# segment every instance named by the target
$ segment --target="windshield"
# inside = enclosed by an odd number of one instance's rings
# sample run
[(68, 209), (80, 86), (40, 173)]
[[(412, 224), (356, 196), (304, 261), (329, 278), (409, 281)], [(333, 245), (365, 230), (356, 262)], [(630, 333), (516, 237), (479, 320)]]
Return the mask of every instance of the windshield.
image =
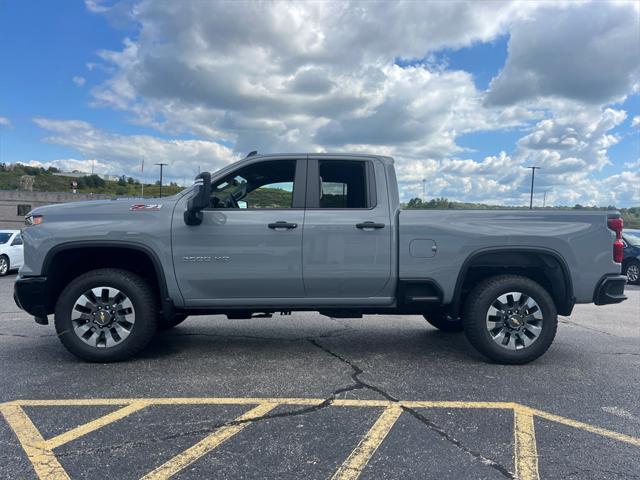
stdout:
[(623, 236), (624, 240), (629, 244), (633, 246), (637, 246), (640, 247), (640, 236), (639, 236), (632, 234), (625, 233)]
[(9, 233), (0, 232), (0, 244), (3, 244), (8, 242), (12, 235), (13, 234)]

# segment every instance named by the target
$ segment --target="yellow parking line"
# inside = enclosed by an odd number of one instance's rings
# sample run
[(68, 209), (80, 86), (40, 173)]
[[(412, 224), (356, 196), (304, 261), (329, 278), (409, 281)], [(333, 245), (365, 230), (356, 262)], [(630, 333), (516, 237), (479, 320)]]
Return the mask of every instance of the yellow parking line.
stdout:
[[(162, 465), (140, 479), (143, 480), (156, 480), (167, 479), (174, 475), (195, 461), (216, 448), (225, 441), (238, 433), (252, 422), (244, 423), (226, 426), (218, 429), (210, 435), (183, 452)], [(244, 421), (253, 419), (264, 415), (279, 405), (276, 403), (264, 403), (235, 419), (235, 421)]]
[(543, 411), (531, 408), (530, 411), (536, 416), (561, 424), (613, 439), (622, 442), (628, 443), (632, 445), (640, 447), (640, 438), (633, 437), (628, 435), (616, 432), (571, 419), (553, 414)]
[(92, 421), (79, 426), (45, 441), (45, 445), (48, 449), (52, 450), (80, 437), (121, 419), (148, 406), (148, 403), (138, 401)]
[(358, 478), (377, 449), (384, 440), (402, 412), (401, 407), (396, 405), (387, 407), (350, 455), (333, 476), (331, 480), (354, 480)]
[[(125, 405), (141, 401), (151, 404), (158, 405), (256, 405), (256, 404), (277, 402), (278, 404), (299, 405), (314, 405), (323, 403), (326, 399), (304, 398), (287, 398), (233, 397), (178, 397), (174, 398), (170, 397), (161, 397), (159, 398), (114, 398), (64, 399), (42, 400), (19, 400), (7, 402), (4, 405), (37, 406), (78, 406)], [(379, 403), (386, 404), (390, 402), (383, 401)]]
[[(6, 402), (7, 405), (35, 406), (84, 406), (107, 405), (125, 405), (142, 401), (150, 404), (161, 405), (252, 405), (268, 402), (276, 402), (282, 405), (290, 405), (311, 406), (323, 403), (327, 399), (317, 398), (275, 398), (269, 397), (265, 398), (253, 397), (242, 398), (228, 397), (216, 397), (172, 398), (166, 397), (164, 398), (143, 398), (83, 399), (28, 400), (21, 400)], [(511, 409), (519, 405), (512, 402), (484, 402), (462, 401), (408, 401), (394, 402), (382, 400), (334, 399), (331, 403), (335, 406), (370, 407), (386, 407), (392, 405), (400, 405), (409, 408), (463, 408)]]
[(515, 467), (517, 480), (539, 480), (538, 458), (534, 422), (534, 417), (530, 409), (519, 407), (514, 410)]
[[(278, 405), (299, 406), (315, 406), (325, 403), (326, 399), (312, 398), (203, 397), (199, 398), (157, 398), (22, 400), (0, 403), (0, 412), (16, 435), (39, 478), (57, 480), (69, 478), (53, 453), (54, 449), (151, 405), (259, 405), (235, 420), (245, 422), (220, 428), (207, 437), (144, 477), (148, 479), (168, 478), (184, 468), (245, 428), (252, 420), (270, 411)], [(333, 399), (329, 404), (337, 407), (372, 408), (384, 408), (383, 412), (355, 449), (334, 475), (334, 479), (355, 479), (360, 475), (401, 414), (403, 408), (493, 409), (514, 410), (515, 469), (518, 480), (539, 480), (537, 449), (534, 424), (536, 417), (640, 447), (640, 438), (616, 432), (511, 402), (425, 401), (405, 401), (395, 402), (381, 400)], [(121, 406), (115, 411), (49, 439), (45, 440), (22, 408), (26, 406), (105, 406)]]
[(502, 402), (458, 401), (402, 401), (398, 404), (408, 408), (440, 408), (463, 409), (514, 409), (520, 405), (512, 402)]
[(28, 458), (33, 465), (37, 475), (40, 479), (55, 480), (68, 480), (69, 477), (50, 449), (46, 447), (44, 439), (21, 407), (16, 405), (6, 405), (0, 405), (0, 410), (5, 419), (14, 431)]

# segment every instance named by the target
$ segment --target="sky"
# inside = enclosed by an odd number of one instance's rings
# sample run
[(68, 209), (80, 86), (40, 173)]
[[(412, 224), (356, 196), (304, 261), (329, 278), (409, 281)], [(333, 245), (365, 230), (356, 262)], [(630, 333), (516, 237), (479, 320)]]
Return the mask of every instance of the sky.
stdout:
[(188, 185), (200, 169), (214, 171), (254, 150), (264, 153), (291, 152), (365, 152), (394, 156), (402, 201), (422, 195), (424, 178), (427, 198), (446, 197), (452, 200), (513, 205), (529, 204), (530, 166), (537, 165), (535, 204), (556, 205), (640, 206), (640, 1), (571, 1), (291, 2), (98, 0), (66, 1), (0, 0), (0, 161), (130, 176), (149, 182), (157, 180), (159, 162), (167, 163), (165, 179)]

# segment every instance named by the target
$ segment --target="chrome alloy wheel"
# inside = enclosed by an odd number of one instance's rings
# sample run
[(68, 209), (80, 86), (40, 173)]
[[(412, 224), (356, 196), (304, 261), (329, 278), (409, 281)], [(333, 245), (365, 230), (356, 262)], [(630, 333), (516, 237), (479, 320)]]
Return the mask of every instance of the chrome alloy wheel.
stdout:
[(0, 257), (0, 276), (4, 275), (7, 273), (8, 269), (8, 262), (6, 258), (7, 257)]
[(101, 348), (108, 348), (118, 345), (128, 337), (134, 327), (135, 321), (135, 310), (131, 301), (124, 293), (117, 289), (105, 286), (100, 286), (87, 291), (80, 296), (75, 302), (72, 313), (72, 323), (75, 334), (89, 346)]
[[(640, 277), (640, 267), (638, 264), (634, 263), (627, 267), (626, 275), (629, 283), (632, 283), (637, 282)], [(1, 264), (0, 267), (1, 269)]]
[(494, 300), (488, 310), (486, 317), (486, 327), (494, 342), (506, 349), (513, 350), (518, 350), (528, 347), (538, 339), (542, 330), (543, 318), (541, 308), (533, 298), (521, 292), (507, 292)]

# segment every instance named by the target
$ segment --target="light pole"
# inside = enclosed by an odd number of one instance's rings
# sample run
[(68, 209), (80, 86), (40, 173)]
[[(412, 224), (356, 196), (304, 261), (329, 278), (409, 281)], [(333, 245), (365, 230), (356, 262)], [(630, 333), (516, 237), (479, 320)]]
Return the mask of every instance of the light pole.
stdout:
[(530, 207), (528, 208), (532, 209), (533, 195), (534, 188), (535, 172), (536, 169), (540, 169), (542, 167), (535, 166), (531, 166), (529, 167), (525, 167), (532, 170), (531, 186), (530, 197)]
[(162, 197), (162, 193), (163, 175), (163, 167), (169, 165), (166, 163), (157, 163), (154, 165), (160, 166), (160, 188), (159, 197)]

